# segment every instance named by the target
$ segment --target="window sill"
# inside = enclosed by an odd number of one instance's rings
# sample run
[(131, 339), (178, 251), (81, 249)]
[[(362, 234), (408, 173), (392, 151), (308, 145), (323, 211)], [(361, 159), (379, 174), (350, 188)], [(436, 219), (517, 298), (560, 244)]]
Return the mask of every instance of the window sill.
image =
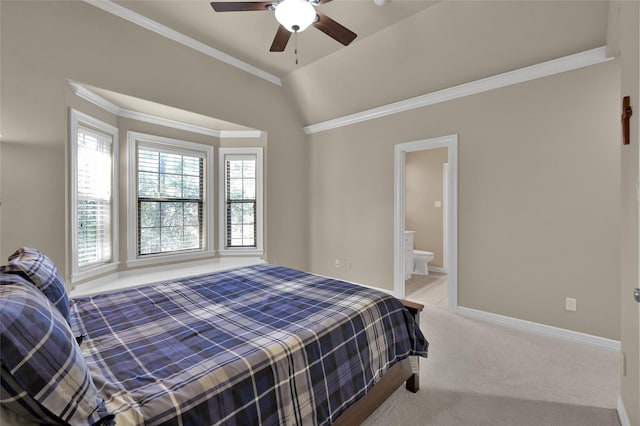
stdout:
[(89, 269), (73, 274), (70, 278), (71, 284), (78, 282), (83, 281), (103, 275), (117, 270), (119, 266), (120, 262), (114, 262)]
[(261, 256), (264, 254), (264, 250), (258, 249), (247, 249), (239, 248), (237, 249), (229, 249), (219, 250), (218, 252), (221, 257), (238, 256)]
[(141, 286), (157, 282), (216, 272), (264, 263), (264, 260), (258, 257), (245, 257), (241, 258), (225, 259), (218, 258), (151, 267), (135, 270), (118, 272), (92, 281), (80, 284), (73, 288), (69, 294), (71, 298), (75, 298), (107, 293)]
[(191, 252), (187, 252), (178, 254), (165, 254), (151, 255), (138, 258), (134, 258), (126, 260), (126, 266), (130, 268), (141, 267), (171, 263), (180, 262), (187, 262), (200, 259), (210, 258), (215, 255), (215, 251), (195, 251)]

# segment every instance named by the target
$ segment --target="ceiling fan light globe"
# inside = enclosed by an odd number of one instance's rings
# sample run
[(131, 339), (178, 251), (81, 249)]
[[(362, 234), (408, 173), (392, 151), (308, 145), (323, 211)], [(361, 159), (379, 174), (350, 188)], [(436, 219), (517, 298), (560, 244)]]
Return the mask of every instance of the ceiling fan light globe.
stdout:
[(275, 11), (275, 16), (278, 22), (291, 32), (299, 32), (304, 30), (315, 21), (316, 17), (315, 9), (307, 0), (284, 0), (277, 5)]

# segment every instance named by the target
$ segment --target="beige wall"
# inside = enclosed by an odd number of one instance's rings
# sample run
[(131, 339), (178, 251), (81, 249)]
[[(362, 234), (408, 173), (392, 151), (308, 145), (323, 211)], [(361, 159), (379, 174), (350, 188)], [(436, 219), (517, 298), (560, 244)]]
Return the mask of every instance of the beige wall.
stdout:
[(66, 189), (68, 106), (75, 106), (112, 124), (124, 123), (140, 130), (152, 127), (114, 117), (78, 99), (69, 91), (67, 81), (71, 80), (144, 99), (264, 131), (268, 140), (266, 189), (269, 199), (266, 216), (267, 258), (274, 263), (305, 269), (307, 264), (307, 220), (308, 216), (306, 168), (308, 149), (296, 112), (284, 95), (282, 88), (215, 60), (82, 2), (23, 2), (1, 1), (1, 135), (0, 193), (2, 214), (0, 226), (1, 258), (5, 258), (19, 246), (28, 245), (42, 249), (59, 265), (66, 265), (68, 256), (66, 223), (67, 193)]
[[(311, 135), (309, 139), (311, 150), (311, 221), (310, 262), (312, 271), (393, 290), (393, 161), (395, 144), (454, 134), (459, 136), (459, 243), (459, 305), (614, 339), (619, 339), (620, 174), (618, 64), (609, 62), (452, 101)], [(577, 298), (577, 313), (564, 311), (565, 296)], [(350, 268), (334, 268), (334, 258), (350, 263)]]
[(638, 114), (640, 110), (640, 8), (638, 2), (622, 2), (611, 2), (609, 25), (608, 44), (611, 54), (618, 54), (621, 73), (621, 92), (617, 103), (620, 110), (623, 96), (630, 96), (633, 109), (630, 128), (631, 132), (630, 144), (621, 147), (621, 189), (622, 218), (620, 316), (622, 349), (626, 363), (626, 371), (621, 380), (621, 393), (631, 426), (640, 424), (640, 321), (639, 304), (633, 300), (633, 289), (640, 286), (638, 246), (639, 242), (638, 227), (639, 215), (636, 185), (639, 167), (639, 125)]
[(428, 265), (443, 268), (443, 207), (435, 207), (435, 201), (443, 202), (443, 165), (448, 160), (448, 148), (439, 148), (427, 150), (408, 152), (405, 156), (405, 229), (417, 231), (414, 237), (414, 249), (434, 252), (434, 259)]

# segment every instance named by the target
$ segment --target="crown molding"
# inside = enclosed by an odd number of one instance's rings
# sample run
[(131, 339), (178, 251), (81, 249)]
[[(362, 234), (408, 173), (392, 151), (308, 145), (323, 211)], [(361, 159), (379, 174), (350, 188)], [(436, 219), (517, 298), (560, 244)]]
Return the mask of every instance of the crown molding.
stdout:
[(127, 109), (121, 108), (117, 115), (121, 117), (172, 128), (191, 132), (195, 133), (219, 138), (221, 132), (218, 130), (170, 119)]
[(69, 85), (75, 95), (115, 115), (119, 115), (121, 108), (92, 91), (81, 85), (75, 82), (69, 81)]
[(601, 47), (549, 61), (452, 87), (394, 103), (333, 119), (304, 127), (305, 134), (309, 135), (325, 131), (414, 109), (432, 105), (488, 91), (536, 79), (609, 61), (615, 59), (606, 55), (606, 47)]
[(163, 36), (169, 39), (184, 45), (211, 57), (277, 85), (282, 86), (281, 78), (256, 67), (181, 33), (111, 1), (112, 0), (83, 0), (87, 3), (105, 11)]
[(220, 133), (220, 138), (259, 138), (263, 136), (263, 132), (259, 130), (222, 130), (218, 132)]
[(121, 117), (172, 128), (218, 138), (258, 138), (262, 136), (262, 131), (258, 130), (219, 130), (193, 124), (166, 118), (133, 110), (122, 108), (104, 98), (79, 83), (69, 81), (69, 85), (75, 95), (117, 116)]

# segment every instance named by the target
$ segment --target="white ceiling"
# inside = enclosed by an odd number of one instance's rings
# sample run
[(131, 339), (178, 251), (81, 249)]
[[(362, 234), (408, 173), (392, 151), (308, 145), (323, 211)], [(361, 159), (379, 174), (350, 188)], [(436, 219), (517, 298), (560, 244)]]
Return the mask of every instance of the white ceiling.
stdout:
[(317, 6), (319, 11), (356, 33), (358, 37), (348, 46), (344, 46), (315, 28), (311, 27), (297, 35), (299, 65), (296, 65), (294, 52), (295, 42), (293, 35), (283, 53), (269, 52), (278, 24), (272, 11), (227, 12), (215, 12), (208, 1), (178, 0), (120, 0), (116, 3), (134, 12), (276, 76), (281, 77), (323, 58), (341, 49), (353, 49), (360, 41), (437, 3), (437, 1), (415, 0), (392, 0), (381, 6), (377, 6), (373, 0), (336, 0)]

